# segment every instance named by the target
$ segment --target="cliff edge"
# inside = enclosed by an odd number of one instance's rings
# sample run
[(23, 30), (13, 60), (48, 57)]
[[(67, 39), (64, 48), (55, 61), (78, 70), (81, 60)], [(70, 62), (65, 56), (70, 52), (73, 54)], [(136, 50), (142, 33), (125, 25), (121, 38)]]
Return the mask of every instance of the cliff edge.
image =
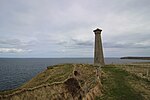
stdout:
[(100, 75), (101, 73), (98, 67), (92, 65), (86, 64), (64, 64), (60, 65), (56, 65), (47, 67), (47, 69), (33, 78), (22, 86), (16, 89), (8, 91), (0, 92), (0, 100), (42, 100), (40, 99), (47, 100), (92, 100), (98, 96), (101, 96), (102, 85), (101, 84)]

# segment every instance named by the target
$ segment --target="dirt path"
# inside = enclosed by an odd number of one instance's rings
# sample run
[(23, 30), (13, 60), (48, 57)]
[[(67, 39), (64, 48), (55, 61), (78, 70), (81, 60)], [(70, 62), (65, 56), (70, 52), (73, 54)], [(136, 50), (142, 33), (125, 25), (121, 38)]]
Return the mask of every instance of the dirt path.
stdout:
[(102, 82), (104, 89), (103, 95), (104, 94), (102, 97), (98, 98), (98, 100), (145, 100), (143, 96), (133, 88), (129, 82), (129, 76), (131, 79), (131, 77), (133, 78), (129, 73), (121, 69), (114, 67), (104, 67), (106, 68), (102, 68), (102, 69), (106, 74), (104, 78), (103, 77)]

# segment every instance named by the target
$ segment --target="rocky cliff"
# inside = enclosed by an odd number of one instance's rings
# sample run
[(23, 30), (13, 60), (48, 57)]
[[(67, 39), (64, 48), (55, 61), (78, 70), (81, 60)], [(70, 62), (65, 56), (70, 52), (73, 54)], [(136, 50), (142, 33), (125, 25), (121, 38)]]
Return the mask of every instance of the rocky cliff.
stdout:
[(98, 67), (92, 65), (84, 64), (65, 64), (61, 65), (58, 65), (47, 67), (47, 69), (41, 73), (39, 74), (28, 82), (26, 83), (22, 86), (14, 90), (2, 92), (0, 92), (0, 100), (93, 100), (95, 97), (100, 96), (101, 96), (102, 84), (101, 86), (100, 75), (101, 73)]

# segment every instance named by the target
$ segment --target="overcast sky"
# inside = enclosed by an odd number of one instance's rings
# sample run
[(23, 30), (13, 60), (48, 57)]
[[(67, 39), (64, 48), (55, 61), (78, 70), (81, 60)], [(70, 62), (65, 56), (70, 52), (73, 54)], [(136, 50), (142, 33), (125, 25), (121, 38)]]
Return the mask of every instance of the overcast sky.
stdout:
[(93, 30), (97, 28), (102, 28), (102, 38), (104, 50), (104, 56), (107, 57), (133, 56), (150, 56), (150, 0), (0, 0), (0, 57), (46, 57), (50, 58), (73, 57), (93, 57), (94, 39), (94, 35)]

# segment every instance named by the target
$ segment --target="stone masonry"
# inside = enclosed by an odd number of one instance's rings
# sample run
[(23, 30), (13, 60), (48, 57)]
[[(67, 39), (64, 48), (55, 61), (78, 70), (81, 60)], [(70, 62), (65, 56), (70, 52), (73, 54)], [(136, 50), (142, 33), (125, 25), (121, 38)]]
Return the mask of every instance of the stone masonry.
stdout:
[(100, 66), (104, 65), (105, 64), (104, 61), (103, 50), (101, 36), (101, 32), (102, 30), (97, 28), (97, 29), (93, 31), (95, 34), (95, 44), (94, 57), (94, 64)]

